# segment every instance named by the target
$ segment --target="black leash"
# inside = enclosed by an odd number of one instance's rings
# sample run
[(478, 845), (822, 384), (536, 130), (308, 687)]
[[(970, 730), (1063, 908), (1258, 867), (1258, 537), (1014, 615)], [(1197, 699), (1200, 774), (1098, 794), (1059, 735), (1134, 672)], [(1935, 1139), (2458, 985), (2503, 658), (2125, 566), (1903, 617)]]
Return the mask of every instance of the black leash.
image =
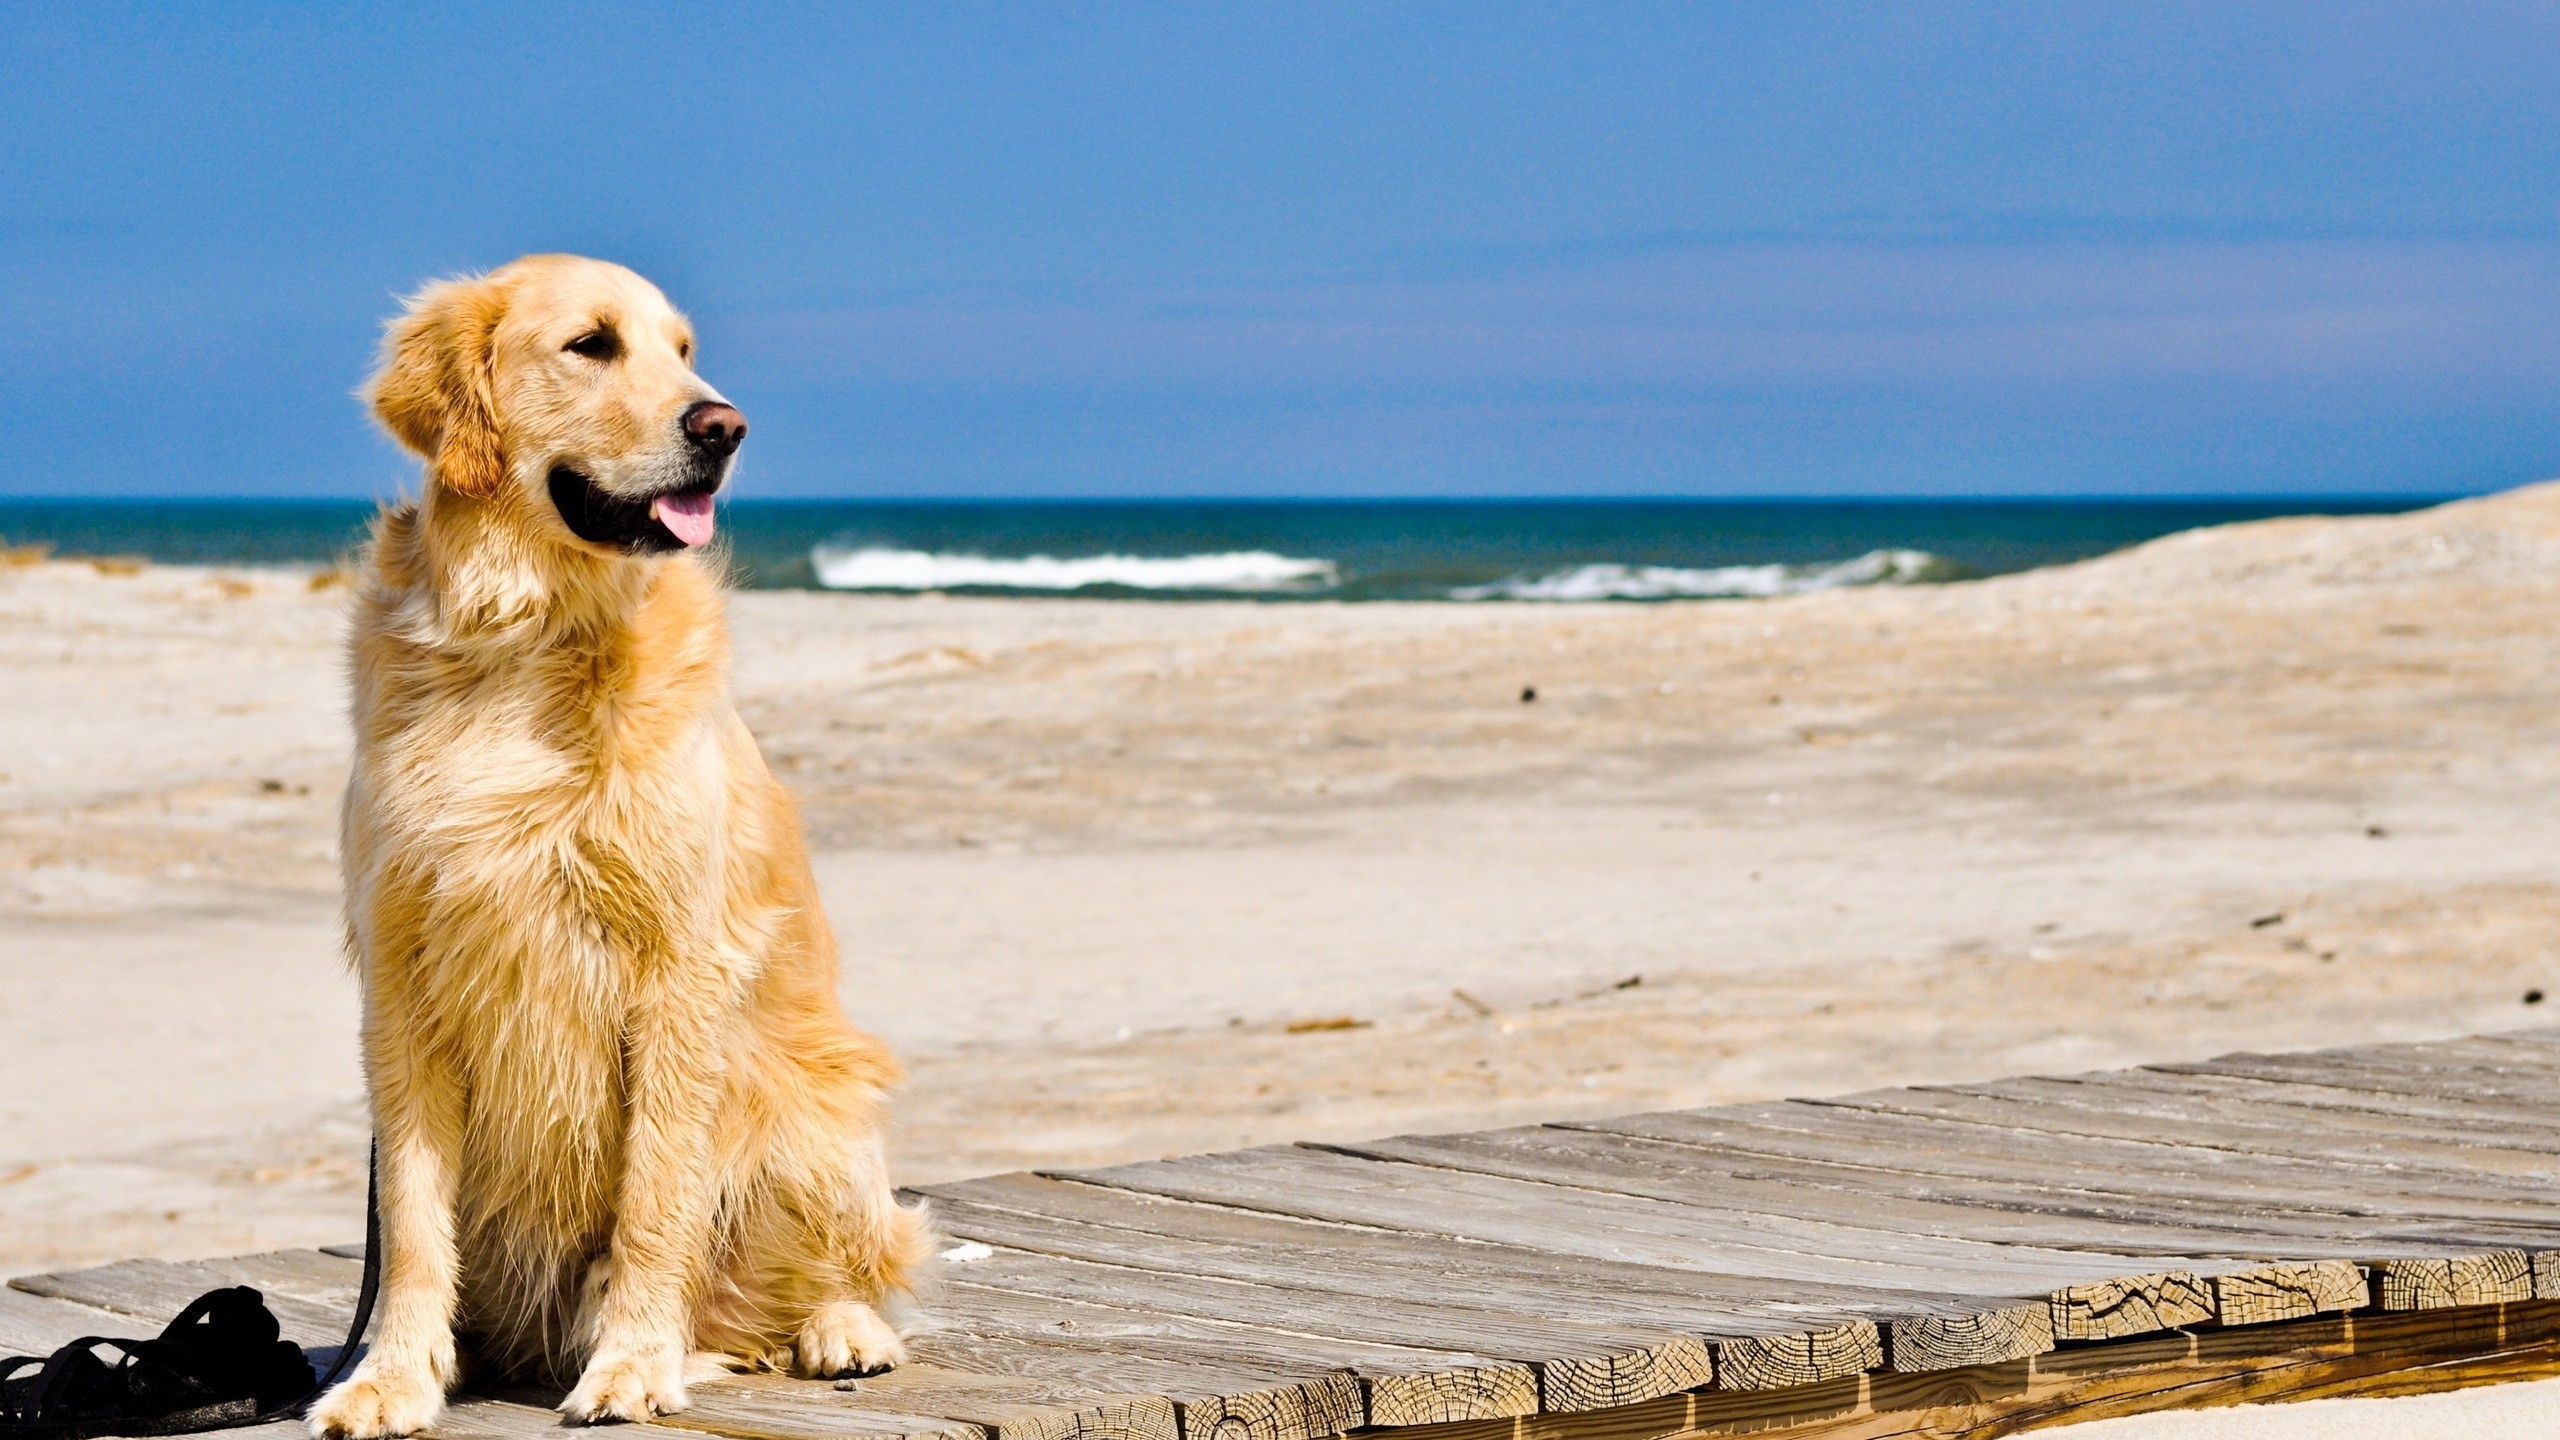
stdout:
[[(217, 1289), (197, 1298), (153, 1341), (91, 1336), (72, 1341), (46, 1357), (20, 1356), (0, 1360), (0, 1440), (89, 1440), (93, 1437), (178, 1435), (260, 1424), (298, 1415), (351, 1370), (378, 1295), (381, 1254), (377, 1146), (369, 1161), (365, 1257), (353, 1321), (326, 1373), (316, 1377), (306, 1351), (283, 1339), (260, 1291), (246, 1286)], [(96, 1353), (98, 1347), (110, 1347), (122, 1357), (110, 1362)]]
[(356, 1318), (346, 1326), (346, 1339), (313, 1389), (281, 1414), (271, 1414), (263, 1420), (284, 1420), (284, 1414), (300, 1414), (356, 1367), (356, 1351), (364, 1340), (364, 1330), (374, 1323), (374, 1294), (381, 1289), (381, 1140), (374, 1140), (374, 1146), (364, 1159), (364, 1279), (356, 1282)]
[(377, 1139), (369, 1152), (365, 1250), (359, 1289), (351, 1325), (328, 1371), (319, 1377), (309, 1394), (291, 1408), (298, 1415), (351, 1371), (376, 1302), (381, 1270), (381, 1233), (379, 1209), (379, 1148)]

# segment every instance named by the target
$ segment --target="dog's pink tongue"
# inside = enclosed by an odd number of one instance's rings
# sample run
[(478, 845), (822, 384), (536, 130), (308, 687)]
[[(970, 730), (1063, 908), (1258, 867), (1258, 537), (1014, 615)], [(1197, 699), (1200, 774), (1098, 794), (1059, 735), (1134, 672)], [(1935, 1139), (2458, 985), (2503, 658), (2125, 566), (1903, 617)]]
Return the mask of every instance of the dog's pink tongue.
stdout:
[(687, 547), (704, 545), (712, 538), (715, 529), (714, 500), (710, 493), (678, 493), (658, 497), (652, 503), (652, 515)]

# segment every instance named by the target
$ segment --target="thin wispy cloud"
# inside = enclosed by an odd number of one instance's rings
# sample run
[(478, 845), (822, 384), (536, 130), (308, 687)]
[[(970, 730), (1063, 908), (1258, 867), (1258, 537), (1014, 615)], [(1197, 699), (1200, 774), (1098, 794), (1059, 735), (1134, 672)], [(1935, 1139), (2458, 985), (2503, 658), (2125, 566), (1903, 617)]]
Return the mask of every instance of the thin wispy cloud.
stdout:
[(735, 319), (734, 341), (774, 363), (861, 382), (1144, 387), (1395, 387), (1836, 385), (1859, 382), (2081, 382), (2112, 378), (2239, 378), (2258, 382), (2453, 379), (2505, 386), (2560, 381), (2560, 246), (2506, 242), (2414, 244), (2280, 243), (1724, 246), (1492, 278), (1138, 291), (1065, 299), (955, 296), (927, 303), (778, 311)]

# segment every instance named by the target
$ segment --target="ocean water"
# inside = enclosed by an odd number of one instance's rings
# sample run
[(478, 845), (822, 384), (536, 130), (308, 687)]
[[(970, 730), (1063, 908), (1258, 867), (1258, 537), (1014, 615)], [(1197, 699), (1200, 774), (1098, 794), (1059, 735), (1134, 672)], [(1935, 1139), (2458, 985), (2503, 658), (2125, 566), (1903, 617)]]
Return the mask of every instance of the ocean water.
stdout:
[[(723, 543), (740, 582), (750, 586), (1158, 599), (1231, 598), (1547, 603), (1760, 597), (1851, 585), (1932, 583), (2085, 559), (2181, 529), (2282, 515), (2392, 513), (2434, 503), (2442, 497), (2152, 499), (1321, 501), (742, 501), (722, 506)], [(371, 507), (361, 502), (220, 500), (104, 501), (0, 499), (0, 540), (53, 545), (60, 554), (135, 555), (166, 563), (321, 564), (360, 544)]]

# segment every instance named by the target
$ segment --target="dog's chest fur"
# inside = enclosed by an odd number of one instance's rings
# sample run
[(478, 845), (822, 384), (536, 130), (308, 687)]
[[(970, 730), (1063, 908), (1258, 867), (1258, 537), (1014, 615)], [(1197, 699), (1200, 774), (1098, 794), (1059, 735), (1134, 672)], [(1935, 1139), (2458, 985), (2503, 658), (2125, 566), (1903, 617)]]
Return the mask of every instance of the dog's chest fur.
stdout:
[(422, 648), (379, 653), (359, 659), (359, 755), (348, 815), (350, 914), (397, 933), (370, 936), (369, 1003), (392, 1005), (435, 1063), (456, 1067), (466, 1079), (458, 1217), (465, 1249), (465, 1310), (475, 1328), (546, 1333), (566, 1323), (583, 1269), (607, 1240), (620, 1171), (627, 1060), (623, 1039), (639, 1011), (691, 996), (693, 1018), (714, 1024), (754, 959), (722, 926), (727, 912), (728, 711), (716, 599), (678, 573), (674, 595), (651, 593), (638, 624), (493, 654), (440, 655)]

